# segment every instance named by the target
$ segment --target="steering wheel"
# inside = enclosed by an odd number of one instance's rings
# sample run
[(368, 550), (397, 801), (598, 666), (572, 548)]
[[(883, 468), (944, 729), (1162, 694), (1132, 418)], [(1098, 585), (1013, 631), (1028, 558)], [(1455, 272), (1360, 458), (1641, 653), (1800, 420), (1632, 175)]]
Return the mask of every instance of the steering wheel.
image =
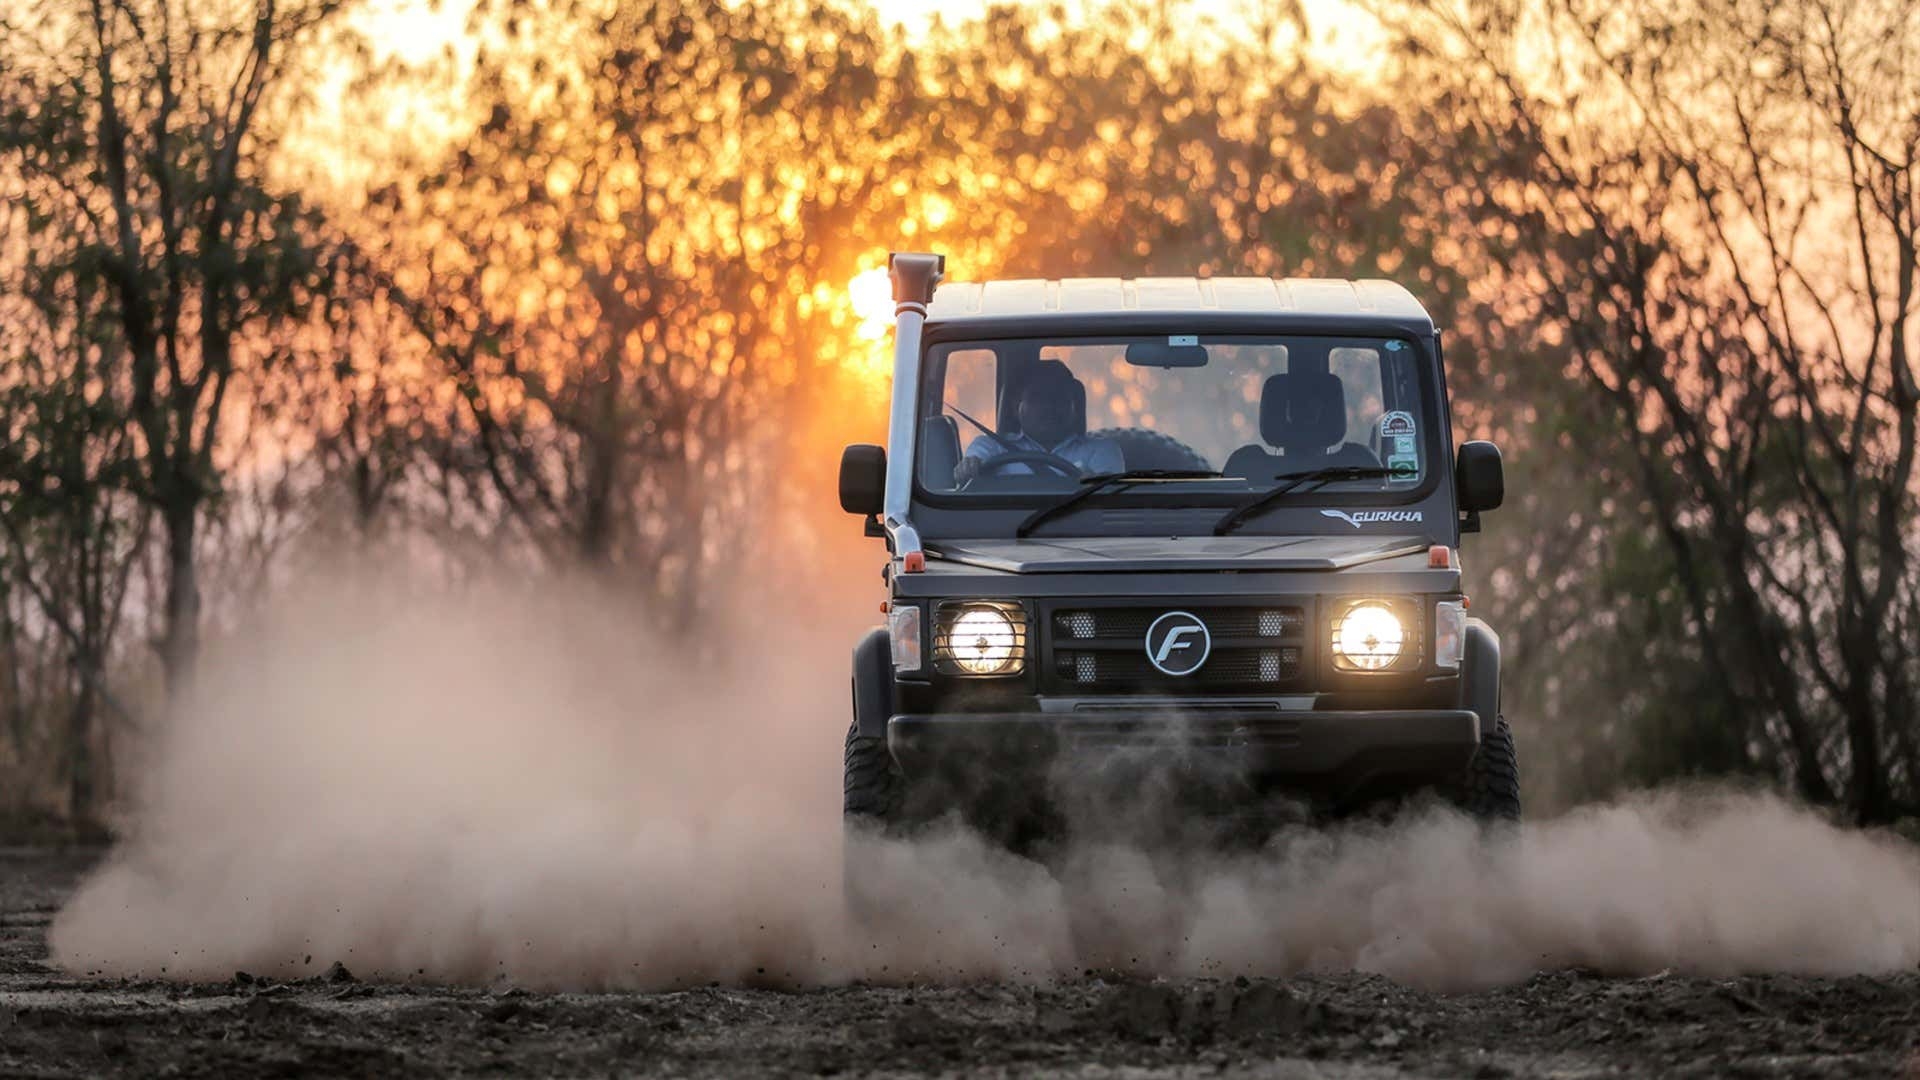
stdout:
[(1078, 479), (1082, 474), (1082, 470), (1067, 459), (1054, 454), (1041, 451), (1009, 451), (984, 461), (980, 467), (981, 475), (998, 474), (1010, 466), (1018, 464), (1046, 469), (1068, 479)]

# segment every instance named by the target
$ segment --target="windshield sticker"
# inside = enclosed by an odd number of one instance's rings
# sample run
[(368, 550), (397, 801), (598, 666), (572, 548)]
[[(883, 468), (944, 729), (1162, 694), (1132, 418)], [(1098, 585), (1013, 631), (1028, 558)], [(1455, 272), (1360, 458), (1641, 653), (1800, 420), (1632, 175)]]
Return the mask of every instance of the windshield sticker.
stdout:
[(1418, 524), (1423, 521), (1423, 513), (1419, 511), (1385, 510), (1365, 511), (1345, 511), (1333, 509), (1323, 509), (1319, 512), (1323, 516), (1344, 521), (1357, 529), (1366, 524), (1377, 523), (1407, 523)]
[(1184, 346), (1195, 346), (1199, 344), (1197, 334), (1177, 334), (1169, 336), (1168, 342), (1169, 346), (1179, 347)]
[(1382, 450), (1386, 456), (1385, 465), (1390, 473), (1390, 482), (1405, 483), (1418, 481), (1419, 463), (1415, 419), (1409, 411), (1395, 410), (1383, 415), (1379, 422)]
[(1390, 352), (1395, 352), (1399, 351), (1405, 347), (1405, 343), (1396, 339), (1390, 339), (1384, 342), (1384, 348)]

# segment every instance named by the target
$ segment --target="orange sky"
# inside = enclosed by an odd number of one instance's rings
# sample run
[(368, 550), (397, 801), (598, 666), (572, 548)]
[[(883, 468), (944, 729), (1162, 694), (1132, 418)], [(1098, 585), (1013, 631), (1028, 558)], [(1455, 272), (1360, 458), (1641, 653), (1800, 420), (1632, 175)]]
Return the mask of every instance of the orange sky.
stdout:
[[(463, 24), (472, 0), (374, 0), (361, 23), (386, 52), (404, 59), (423, 60), (463, 37)], [(1317, 58), (1349, 73), (1363, 73), (1373, 65), (1371, 55), (1383, 39), (1369, 17), (1350, 0), (1300, 0), (1309, 24), (1309, 48)], [(884, 18), (914, 33), (923, 33), (937, 16), (950, 21), (979, 17), (995, 0), (875, 0), (874, 5)], [(1193, 7), (1229, 28), (1243, 21), (1240, 15), (1246, 0), (1193, 0)], [(1069, 12), (1087, 7), (1087, 0), (1065, 0)]]
[[(414, 63), (429, 61), (449, 49), (462, 65), (471, 60), (474, 44), (464, 28), (474, 0), (372, 0), (356, 19), (381, 56)], [(1351, 0), (1300, 0), (1308, 25), (1305, 47), (1325, 68), (1363, 78), (1376, 67), (1385, 36)], [(886, 272), (876, 266), (849, 283), (822, 283), (836, 295), (829, 301), (849, 304), (859, 337), (883, 357), (892, 314)], [(344, 139), (335, 128), (353, 126), (359, 121), (344, 115), (318, 119), (301, 157), (337, 180), (347, 180), (365, 167), (366, 138)], [(949, 22), (981, 17), (996, 0), (869, 0), (883, 17), (916, 36), (928, 32), (937, 17)], [(445, 124), (445, 109), (457, 110), (458, 90), (450, 97), (430, 90), (390, 104), (384, 125), (410, 131), (416, 147), (422, 134)], [(1252, 21), (1243, 13), (1252, 0), (1191, 0), (1193, 9), (1215, 22), (1214, 35)], [(1070, 15), (1100, 0), (1061, 0)]]

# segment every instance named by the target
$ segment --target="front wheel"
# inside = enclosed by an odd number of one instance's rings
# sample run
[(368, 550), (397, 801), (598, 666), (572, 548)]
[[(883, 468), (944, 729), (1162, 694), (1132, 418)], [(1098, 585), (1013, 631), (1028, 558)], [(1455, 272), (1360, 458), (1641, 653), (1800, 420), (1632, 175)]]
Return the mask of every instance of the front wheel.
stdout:
[(849, 912), (857, 919), (867, 920), (881, 907), (873, 884), (874, 869), (870, 865), (874, 839), (900, 831), (906, 783), (883, 737), (861, 735), (857, 718), (846, 733), (843, 780), (843, 896)]
[(1514, 739), (1507, 721), (1500, 715), (1492, 732), (1482, 739), (1473, 760), (1444, 791), (1449, 801), (1478, 821), (1516, 823), (1521, 820), (1519, 770)]
[(843, 818), (848, 828), (863, 828), (878, 832), (892, 831), (898, 821), (904, 799), (905, 781), (883, 737), (861, 735), (857, 720), (849, 728), (846, 736), (843, 763)]

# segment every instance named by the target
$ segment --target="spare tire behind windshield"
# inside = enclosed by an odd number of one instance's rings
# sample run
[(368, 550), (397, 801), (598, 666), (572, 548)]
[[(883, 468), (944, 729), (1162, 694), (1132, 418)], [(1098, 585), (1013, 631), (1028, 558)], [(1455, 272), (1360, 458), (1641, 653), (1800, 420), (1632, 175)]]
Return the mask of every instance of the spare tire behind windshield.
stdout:
[(1096, 429), (1087, 433), (1090, 438), (1105, 438), (1117, 444), (1123, 455), (1124, 467), (1128, 470), (1147, 469), (1212, 470), (1213, 466), (1199, 453), (1185, 444), (1158, 432), (1141, 427)]

